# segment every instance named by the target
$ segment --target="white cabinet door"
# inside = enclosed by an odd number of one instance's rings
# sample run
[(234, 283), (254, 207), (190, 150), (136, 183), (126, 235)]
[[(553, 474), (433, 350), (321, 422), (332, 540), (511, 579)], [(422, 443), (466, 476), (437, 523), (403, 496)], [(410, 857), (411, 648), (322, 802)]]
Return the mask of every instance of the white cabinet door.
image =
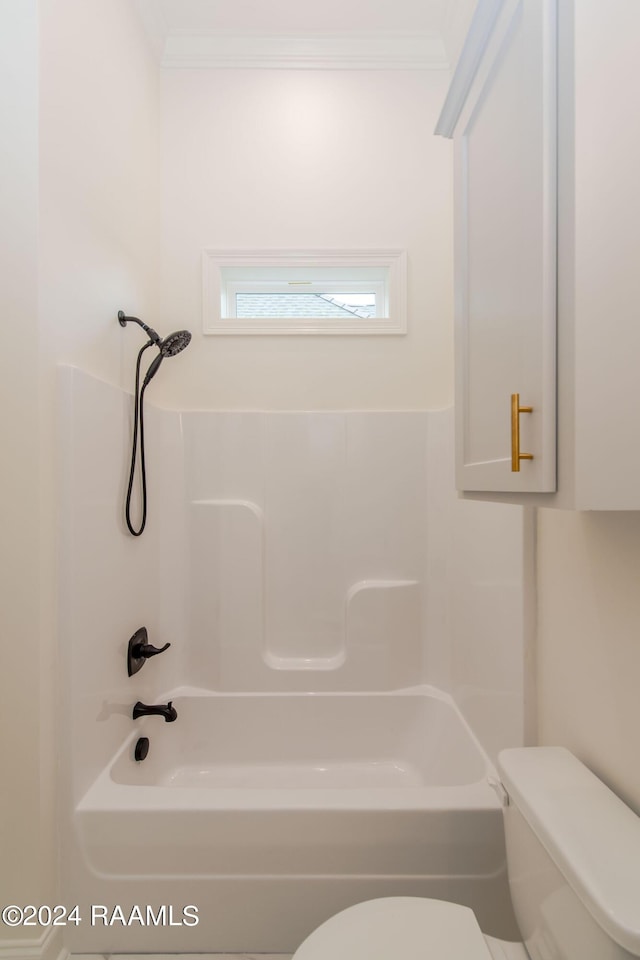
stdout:
[[(460, 490), (530, 492), (554, 491), (556, 487), (555, 440), (556, 221), (556, 41), (555, 0), (505, 0), (484, 5), (493, 9), (494, 19), (479, 66), (455, 128), (456, 192), (457, 483)], [(519, 473), (512, 470), (511, 394), (520, 394), (520, 404), (533, 410), (519, 415), (522, 452), (534, 458), (521, 460)]]

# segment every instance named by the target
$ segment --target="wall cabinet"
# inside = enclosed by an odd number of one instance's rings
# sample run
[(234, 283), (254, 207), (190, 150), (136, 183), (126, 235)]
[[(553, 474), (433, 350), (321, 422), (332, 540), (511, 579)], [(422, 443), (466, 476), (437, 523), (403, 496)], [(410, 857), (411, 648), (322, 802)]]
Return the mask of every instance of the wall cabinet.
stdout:
[(636, 395), (640, 369), (640, 321), (635, 320), (640, 302), (640, 192), (636, 172), (640, 165), (640, 132), (634, 118), (633, 82), (638, 54), (630, 38), (640, 34), (640, 5), (631, 0), (587, 4), (581, 0), (480, 0), (436, 130), (454, 141), (455, 187), (457, 485), (463, 496), (586, 510), (640, 510), (640, 403)]

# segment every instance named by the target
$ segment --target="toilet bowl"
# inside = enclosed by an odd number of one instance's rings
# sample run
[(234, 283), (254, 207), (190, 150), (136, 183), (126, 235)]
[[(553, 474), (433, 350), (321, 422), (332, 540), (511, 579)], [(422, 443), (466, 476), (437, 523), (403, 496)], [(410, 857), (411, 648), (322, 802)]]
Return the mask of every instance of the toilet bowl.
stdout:
[(515, 913), (524, 941), (517, 944), (484, 936), (471, 909), (447, 901), (414, 897), (388, 897), (355, 904), (332, 917), (311, 933), (294, 954), (293, 960), (517, 960), (629, 960), (640, 955), (640, 818), (564, 748), (540, 747), (502, 751), (499, 760), (500, 775), (509, 799), (504, 815), (509, 882)]

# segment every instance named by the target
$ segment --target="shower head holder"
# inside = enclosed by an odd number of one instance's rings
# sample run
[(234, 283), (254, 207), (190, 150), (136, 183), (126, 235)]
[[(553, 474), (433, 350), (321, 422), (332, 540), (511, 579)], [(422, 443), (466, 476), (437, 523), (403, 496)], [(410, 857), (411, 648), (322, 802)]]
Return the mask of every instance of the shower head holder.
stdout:
[(117, 316), (119, 323), (124, 328), (128, 322), (133, 322), (139, 325), (156, 345), (160, 345), (162, 341), (158, 333), (143, 322), (139, 318), (125, 315), (124, 311), (119, 310)]

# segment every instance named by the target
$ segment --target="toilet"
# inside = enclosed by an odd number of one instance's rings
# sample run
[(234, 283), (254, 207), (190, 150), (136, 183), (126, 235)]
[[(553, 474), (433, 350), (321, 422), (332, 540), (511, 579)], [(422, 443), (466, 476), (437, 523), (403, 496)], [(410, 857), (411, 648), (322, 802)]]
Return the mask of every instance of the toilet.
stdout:
[(504, 818), (510, 891), (523, 942), (515, 943), (484, 936), (470, 908), (445, 901), (415, 897), (388, 897), (360, 903), (333, 916), (310, 934), (294, 954), (293, 960), (627, 960), (640, 956), (640, 818), (566, 749), (553, 747), (506, 749), (499, 756), (500, 777), (508, 795)]

